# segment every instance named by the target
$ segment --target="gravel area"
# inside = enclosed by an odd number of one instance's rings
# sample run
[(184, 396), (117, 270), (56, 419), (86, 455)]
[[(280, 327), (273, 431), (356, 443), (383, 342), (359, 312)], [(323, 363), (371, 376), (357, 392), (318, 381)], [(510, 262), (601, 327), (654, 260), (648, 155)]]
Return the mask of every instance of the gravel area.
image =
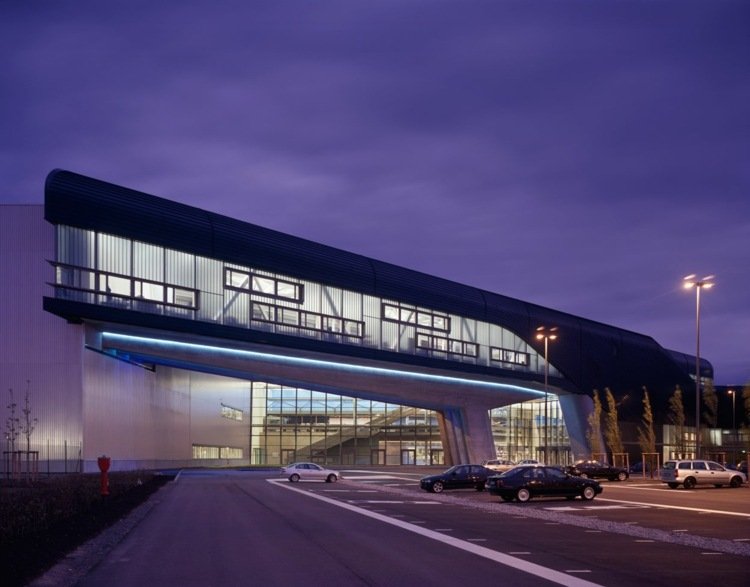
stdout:
[[(746, 543), (654, 529), (625, 523), (607, 521), (596, 518), (577, 516), (560, 512), (534, 508), (515, 503), (494, 502), (478, 502), (464, 499), (456, 495), (429, 493), (429, 497), (433, 500), (502, 515), (521, 516), (613, 533), (694, 547), (704, 550), (750, 557), (750, 544)], [(391, 486), (378, 486), (379, 490), (404, 496), (414, 497), (414, 491)], [(340, 483), (362, 484), (352, 480), (341, 480)]]

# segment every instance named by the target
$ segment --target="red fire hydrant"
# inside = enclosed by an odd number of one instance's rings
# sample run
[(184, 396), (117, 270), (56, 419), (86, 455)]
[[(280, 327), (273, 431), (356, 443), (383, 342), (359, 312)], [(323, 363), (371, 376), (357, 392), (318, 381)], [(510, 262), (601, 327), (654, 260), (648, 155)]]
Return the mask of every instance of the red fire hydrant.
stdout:
[(109, 496), (109, 486), (108, 473), (110, 466), (112, 460), (108, 457), (103, 455), (97, 459), (98, 466), (100, 471), (100, 488), (101, 496)]

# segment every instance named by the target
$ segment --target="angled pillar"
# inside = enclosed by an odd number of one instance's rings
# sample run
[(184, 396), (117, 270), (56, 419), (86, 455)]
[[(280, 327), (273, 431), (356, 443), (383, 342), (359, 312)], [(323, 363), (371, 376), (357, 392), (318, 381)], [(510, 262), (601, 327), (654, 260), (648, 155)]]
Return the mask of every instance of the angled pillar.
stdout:
[(466, 463), (480, 463), (484, 460), (495, 457), (495, 452), (488, 409), (483, 406), (447, 408), (439, 412), (439, 421), (442, 441), (447, 465)]

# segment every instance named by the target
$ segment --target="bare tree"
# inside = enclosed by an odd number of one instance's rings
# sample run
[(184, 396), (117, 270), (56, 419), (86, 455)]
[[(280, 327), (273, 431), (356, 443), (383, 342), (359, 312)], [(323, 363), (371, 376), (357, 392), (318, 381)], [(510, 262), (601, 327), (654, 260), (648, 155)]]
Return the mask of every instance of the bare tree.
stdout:
[(603, 452), (601, 444), (601, 427), (602, 405), (599, 396), (598, 390), (593, 390), (593, 398), (594, 408), (587, 418), (588, 422), (588, 427), (586, 435), (589, 447), (592, 454), (599, 454)]
[(606, 442), (613, 456), (613, 463), (616, 455), (622, 455), (624, 451), (618, 419), (618, 407), (613, 394), (609, 388), (605, 388), (606, 399), (607, 403), (607, 414), (605, 424), (605, 434)]
[(14, 399), (13, 389), (9, 388), (10, 403), (7, 406), (10, 414), (6, 420), (6, 430), (5, 435), (9, 451), (14, 452), (15, 450), (15, 444), (20, 432), (19, 424), (20, 420), (16, 415), (16, 411), (17, 405)]
[(26, 437), (26, 449), (27, 453), (30, 452), (30, 438), (38, 421), (37, 418), (31, 418), (31, 410), (29, 402), (29, 393), (30, 381), (27, 380), (27, 384), (24, 407), (22, 410), (23, 416), (23, 420), (20, 431)]
[(675, 390), (669, 401), (670, 411), (668, 416), (668, 420), (675, 428), (675, 451), (680, 455), (684, 455), (686, 451), (685, 438), (685, 414), (682, 391), (678, 384)]
[(654, 417), (647, 388), (644, 385), (643, 390), (644, 393), (642, 401), (643, 405), (643, 417), (642, 424), (638, 430), (638, 437), (639, 443), (642, 453), (656, 453), (656, 440), (654, 428)]

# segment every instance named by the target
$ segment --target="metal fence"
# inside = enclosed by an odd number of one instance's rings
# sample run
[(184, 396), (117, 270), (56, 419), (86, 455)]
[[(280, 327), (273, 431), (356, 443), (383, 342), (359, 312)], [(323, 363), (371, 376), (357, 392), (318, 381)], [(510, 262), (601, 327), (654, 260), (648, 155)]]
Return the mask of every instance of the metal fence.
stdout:
[(1, 476), (8, 479), (32, 479), (42, 475), (47, 475), (61, 473), (79, 473), (83, 471), (82, 454), (82, 447), (80, 442), (71, 442), (53, 443), (49, 440), (45, 443), (31, 443), (27, 449), (24, 442), (22, 450), (17, 442), (14, 446), (6, 446), (3, 452)]

